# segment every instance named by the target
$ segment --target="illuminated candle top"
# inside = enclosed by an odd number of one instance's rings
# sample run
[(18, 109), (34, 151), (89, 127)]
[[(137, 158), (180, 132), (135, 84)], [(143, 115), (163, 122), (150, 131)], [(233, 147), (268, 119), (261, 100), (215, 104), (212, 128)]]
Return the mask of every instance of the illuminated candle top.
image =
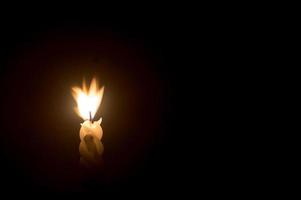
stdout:
[(73, 87), (72, 90), (72, 94), (77, 103), (77, 107), (75, 109), (76, 113), (82, 118), (85, 120), (89, 120), (93, 119), (101, 103), (104, 91), (104, 87), (99, 88), (98, 86), (95, 78), (93, 78), (90, 85), (89, 89), (88, 90), (85, 81), (83, 81), (83, 85), (82, 89), (78, 87)]

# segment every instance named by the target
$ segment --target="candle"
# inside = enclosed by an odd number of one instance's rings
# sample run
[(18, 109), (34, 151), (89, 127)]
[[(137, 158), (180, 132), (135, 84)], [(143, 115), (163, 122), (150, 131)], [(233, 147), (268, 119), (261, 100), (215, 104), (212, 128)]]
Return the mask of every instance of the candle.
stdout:
[(97, 121), (92, 121), (101, 103), (104, 91), (104, 87), (99, 89), (95, 78), (93, 78), (90, 85), (89, 89), (87, 89), (85, 81), (83, 81), (83, 85), (82, 89), (78, 87), (72, 87), (72, 94), (78, 106), (75, 109), (76, 113), (85, 121), (81, 125), (80, 132), (79, 136), (81, 141), (79, 146), (79, 150), (81, 158), (80, 159), (80, 163), (88, 166), (92, 166), (99, 163), (104, 150), (103, 144), (101, 143), (101, 139), (103, 135), (103, 131), (101, 126), (102, 118)]
[(80, 138), (82, 142), (84, 138), (87, 135), (93, 135), (99, 140), (101, 140), (103, 133), (103, 131), (100, 125), (102, 120), (102, 118), (99, 119), (101, 120), (95, 121), (93, 123), (89, 120), (87, 120), (83, 123), (81, 125), (80, 134)]

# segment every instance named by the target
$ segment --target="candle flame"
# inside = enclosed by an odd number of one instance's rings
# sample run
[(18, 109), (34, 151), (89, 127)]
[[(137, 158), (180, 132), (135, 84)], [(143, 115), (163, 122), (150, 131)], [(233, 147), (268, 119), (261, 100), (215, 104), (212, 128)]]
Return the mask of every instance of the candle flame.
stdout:
[(90, 112), (91, 114), (92, 120), (97, 111), (102, 100), (104, 91), (104, 86), (99, 89), (95, 78), (93, 78), (90, 84), (89, 90), (87, 89), (85, 80), (84, 79), (82, 89), (78, 87), (72, 87), (72, 94), (74, 98), (77, 103), (77, 107), (75, 107), (75, 110), (78, 115), (85, 120), (91, 119), (90, 118)]

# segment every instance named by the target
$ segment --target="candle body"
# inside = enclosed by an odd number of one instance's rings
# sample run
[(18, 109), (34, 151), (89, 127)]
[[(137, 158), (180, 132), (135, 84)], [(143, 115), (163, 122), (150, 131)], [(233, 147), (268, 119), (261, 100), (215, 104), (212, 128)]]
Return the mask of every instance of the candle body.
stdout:
[(91, 135), (95, 136), (99, 140), (101, 140), (103, 133), (103, 131), (100, 125), (100, 122), (98, 121), (94, 121), (92, 124), (90, 120), (86, 120), (85, 122), (81, 124), (80, 134), (80, 138), (82, 142), (84, 138), (87, 135)]
[(103, 133), (103, 131), (100, 125), (101, 123), (101, 119), (98, 121), (94, 121), (92, 124), (92, 122), (88, 120), (81, 124), (80, 135), (81, 143), (80, 141), (79, 149), (80, 155), (81, 157), (80, 162), (86, 166), (90, 167), (100, 163), (101, 159), (101, 155), (103, 154), (104, 148), (102, 142), (100, 141), (102, 137)]

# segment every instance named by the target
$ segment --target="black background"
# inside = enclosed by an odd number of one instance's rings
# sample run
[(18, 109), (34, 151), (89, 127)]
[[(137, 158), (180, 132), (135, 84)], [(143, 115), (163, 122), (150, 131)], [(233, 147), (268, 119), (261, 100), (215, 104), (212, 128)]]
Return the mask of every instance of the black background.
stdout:
[[(30, 10), (8, 15), (3, 14), (1, 21), (1, 125), (0, 146), (2, 191), (19, 190), (29, 192), (77, 192), (96, 191), (100, 193), (108, 191), (146, 191), (155, 193), (159, 191), (178, 191), (191, 184), (190, 178), (196, 178), (197, 174), (192, 172), (204, 153), (193, 157), (201, 146), (194, 139), (194, 135), (201, 136), (203, 119), (199, 118), (201, 114), (196, 111), (194, 94), (201, 96), (206, 90), (204, 85), (194, 90), (195, 84), (204, 82), (204, 66), (199, 69), (197, 75), (191, 70), (199, 64), (190, 62), (197, 54), (199, 59), (207, 59), (206, 55), (199, 52), (205, 48), (196, 44), (194, 28), (203, 28), (207, 20), (199, 21), (192, 16), (187, 16), (180, 12), (148, 12), (130, 13), (115, 12), (107, 14), (91, 11), (76, 13), (31, 13)], [(104, 136), (102, 140), (105, 147), (104, 159), (106, 164), (99, 174), (89, 178), (79, 167), (79, 131), (81, 120), (73, 110), (75, 103), (71, 95), (71, 87), (82, 83), (84, 77), (88, 80), (96, 76), (100, 84), (105, 86), (104, 99), (95, 118), (103, 117)], [(186, 110), (195, 111), (196, 117), (185, 112)], [(208, 41), (203, 37), (204, 45)], [(195, 125), (198, 129), (192, 130)]]

